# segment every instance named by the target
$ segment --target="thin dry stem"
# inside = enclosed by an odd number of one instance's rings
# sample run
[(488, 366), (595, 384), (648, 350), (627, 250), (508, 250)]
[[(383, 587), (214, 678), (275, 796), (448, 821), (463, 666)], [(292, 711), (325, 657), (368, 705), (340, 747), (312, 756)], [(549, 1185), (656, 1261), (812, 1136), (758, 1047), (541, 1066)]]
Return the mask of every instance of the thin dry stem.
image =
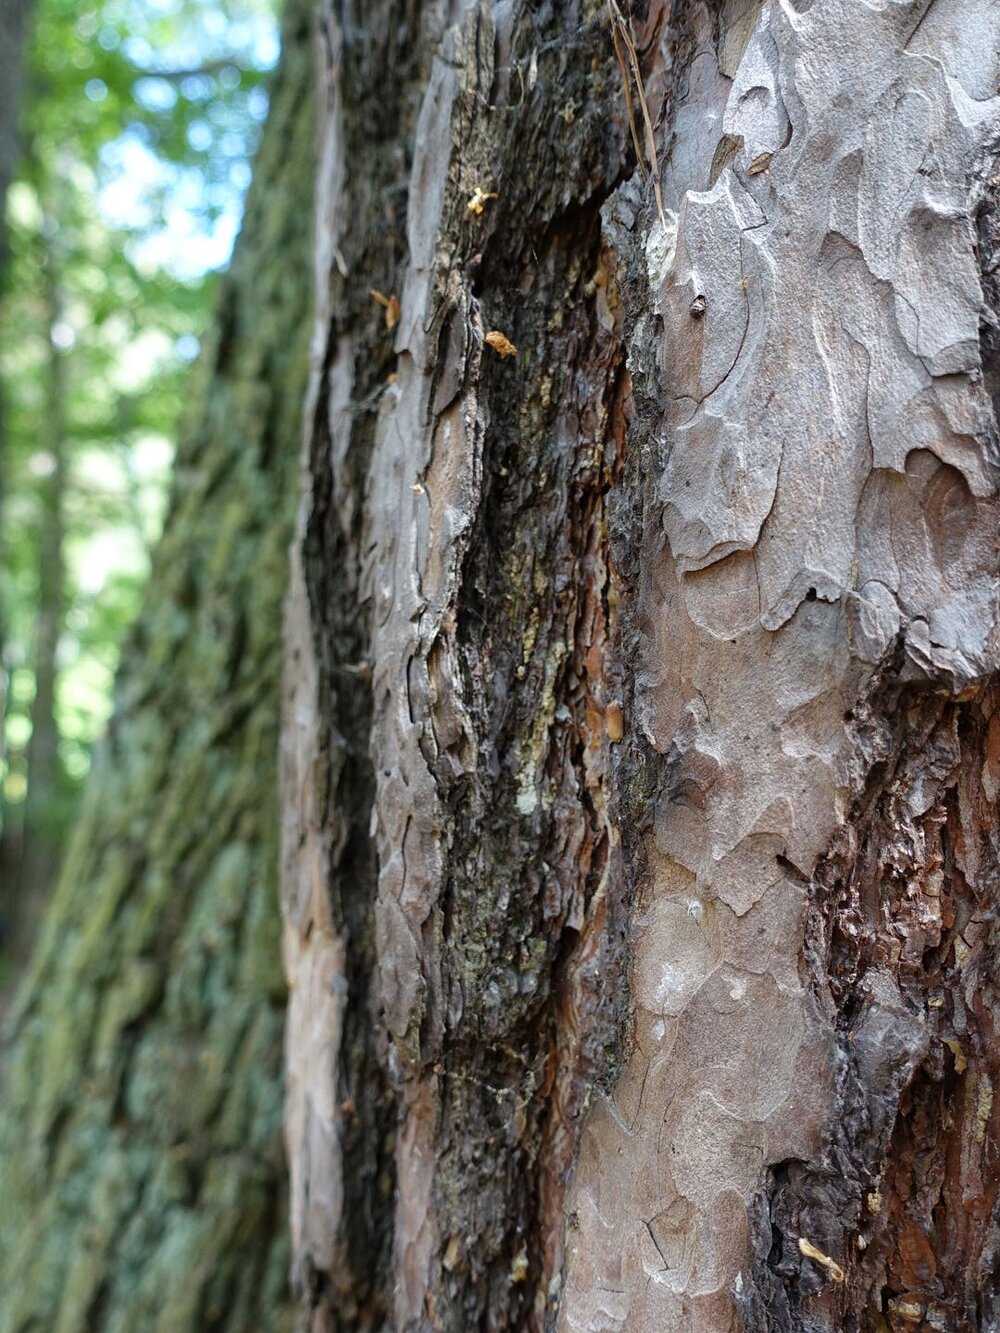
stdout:
[[(639, 167), (645, 179), (652, 178), (655, 199), (661, 224), (667, 227), (660, 184), (660, 177), (654, 132), (645, 94), (639, 58), (629, 24), (616, 0), (607, 0), (608, 9), (616, 55), (621, 71), (629, 126)], [(643, 122), (643, 138), (645, 142), (645, 161), (635, 116), (632, 89), (633, 80)]]

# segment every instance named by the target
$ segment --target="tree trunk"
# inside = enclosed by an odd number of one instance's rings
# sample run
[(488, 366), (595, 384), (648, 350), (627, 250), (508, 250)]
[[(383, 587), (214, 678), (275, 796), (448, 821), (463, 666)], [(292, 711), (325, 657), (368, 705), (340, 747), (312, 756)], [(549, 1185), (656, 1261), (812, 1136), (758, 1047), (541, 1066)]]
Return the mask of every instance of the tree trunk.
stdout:
[(23, 51), (33, 5), (32, 0), (0, 0), (0, 67), (5, 72), (0, 84), (0, 271), (2, 271), (6, 241), (5, 208), (7, 191), (12, 179), (18, 155), (20, 97), (23, 80)]
[[(613, 2), (451, 5), (378, 0), (365, 10), (332, 0), (324, 5), (318, 304), (306, 479), (288, 603), (283, 778), (285, 961), (292, 993), (286, 1047), (294, 1273), (311, 1329), (854, 1330), (1000, 1328), (998, 997), (997, 432), (1000, 224), (997, 74), (1000, 10), (988, 0), (654, 0), (632, 31)], [(643, 185), (630, 144), (653, 145), (661, 184)]]
[[(65, 824), (60, 807), (65, 785), (59, 753), (59, 731), (56, 713), (58, 674), (58, 653), (65, 613), (64, 509), (66, 477), (66, 357), (50, 336), (44, 446), (50, 460), (50, 473), (39, 482), (41, 506), (38, 535), (37, 603), (32, 665), (36, 689), (31, 707), (31, 732), (26, 755), (28, 788), (17, 838), (18, 854), (13, 885), (0, 885), (0, 903), (13, 891), (4, 915), (10, 929), (12, 962), (18, 971), (23, 967), (59, 867), (60, 839)], [(48, 213), (43, 231), (47, 318), (50, 334), (62, 314), (59, 274), (60, 257), (55, 214)], [(6, 870), (11, 858), (1, 858)]]
[[(18, 156), (19, 142), (19, 117), (23, 76), (23, 57), (32, 6), (30, 0), (0, 0), (0, 68), (5, 72), (0, 87), (0, 300), (5, 299), (7, 278), (6, 268), (7, 254), (6, 201)], [(0, 759), (5, 758), (5, 745), (2, 727), (6, 716), (8, 682), (5, 658), (7, 624), (4, 591), (0, 587)], [(4, 462), (6, 450), (5, 405), (2, 385), (0, 385), (0, 509), (6, 493)], [(9, 865), (5, 844), (5, 801), (0, 790), (0, 875), (7, 876)], [(5, 921), (0, 918), (0, 933), (7, 927)]]
[(311, 307), (309, 254), (313, 179), (313, 35), (309, 0), (289, 0), (284, 28), (284, 55), (236, 258), (222, 285), (218, 331), (202, 362), (201, 400), (179, 449), (171, 508), (142, 615), (124, 651), (116, 712), (32, 967), (13, 1012), (0, 1106), (3, 1200), (0, 1210), (0, 1328), (11, 1331), (200, 1333), (215, 1328), (251, 1333), (289, 1328), (280, 1066), (284, 1000), (278, 935), (276, 773), (280, 630)]

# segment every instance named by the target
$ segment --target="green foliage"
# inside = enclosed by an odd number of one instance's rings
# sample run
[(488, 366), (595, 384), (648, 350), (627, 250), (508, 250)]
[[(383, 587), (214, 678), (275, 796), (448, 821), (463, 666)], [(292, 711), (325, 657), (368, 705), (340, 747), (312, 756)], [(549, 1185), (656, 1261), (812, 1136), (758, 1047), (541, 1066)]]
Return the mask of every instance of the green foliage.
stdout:
[(9, 248), (0, 316), (2, 563), (0, 638), (8, 681), (1, 784), (8, 830), (17, 824), (29, 785), (28, 752), (35, 687), (38, 614), (53, 593), (42, 576), (42, 549), (54, 522), (62, 558), (55, 708), (60, 770), (46, 795), (49, 835), (61, 840), (89, 765), (90, 748), (106, 722), (122, 632), (135, 616), (149, 567), (149, 551), (160, 530), (173, 447), (183, 410), (185, 380), (211, 313), (216, 268), (227, 259), (267, 99), (262, 80), (277, 55), (273, 4), (262, 0), (39, 0), (25, 91), (22, 161), (8, 201)]

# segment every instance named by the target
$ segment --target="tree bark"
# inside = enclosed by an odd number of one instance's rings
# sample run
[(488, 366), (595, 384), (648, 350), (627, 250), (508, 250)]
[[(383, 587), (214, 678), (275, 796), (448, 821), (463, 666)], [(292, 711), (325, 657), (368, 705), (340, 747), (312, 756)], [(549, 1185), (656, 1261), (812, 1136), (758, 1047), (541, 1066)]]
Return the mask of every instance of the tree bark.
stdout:
[[(31, 731), (26, 758), (28, 789), (16, 838), (16, 857), (5, 856), (0, 844), (0, 863), (14, 870), (11, 883), (0, 885), (0, 901), (10, 936), (11, 959), (17, 972), (23, 968), (59, 867), (60, 835), (66, 825), (61, 806), (65, 786), (59, 752), (59, 730), (57, 718), (58, 654), (65, 613), (64, 511), (67, 461), (66, 456), (66, 357), (50, 336), (44, 445), (50, 459), (51, 472), (39, 484), (41, 511), (38, 527), (37, 603), (32, 661), (35, 686), (30, 715)], [(42, 239), (49, 334), (63, 313), (59, 284), (60, 255), (54, 214), (48, 213)]]
[[(999, 10), (987, 0), (656, 0), (629, 26), (612, 3), (428, 5), (382, 0), (364, 14), (334, 0), (324, 5), (317, 318), (304, 487), (288, 608), (283, 773), (285, 963), (292, 992), (286, 1044), (294, 1274), (311, 1329), (814, 1330), (989, 1329), (1000, 1326), (997, 1142), (997, 485)], [(632, 156), (628, 105), (642, 157), (652, 137), (663, 210)]]
[(11, 1015), (0, 1109), (3, 1203), (0, 1209), (0, 1328), (16, 1333), (36, 1330), (270, 1331), (290, 1328), (280, 1078), (284, 991), (280, 970), (277, 894), (276, 756), (280, 666), (280, 605), (284, 595), (311, 305), (309, 253), (314, 166), (313, 33), (309, 0), (292, 0), (286, 7), (283, 60), (233, 267), (222, 284), (217, 331), (203, 358), (198, 402), (178, 451), (171, 507), (141, 616), (124, 650), (115, 715), (32, 967)]

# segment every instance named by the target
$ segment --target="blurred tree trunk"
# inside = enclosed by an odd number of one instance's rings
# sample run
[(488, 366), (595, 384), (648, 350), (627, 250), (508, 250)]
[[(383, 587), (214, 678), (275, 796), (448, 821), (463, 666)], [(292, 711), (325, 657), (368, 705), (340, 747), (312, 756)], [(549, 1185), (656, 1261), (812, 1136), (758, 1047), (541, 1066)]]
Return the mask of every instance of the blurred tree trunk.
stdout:
[[(0, 300), (4, 299), (6, 287), (6, 199), (18, 156), (20, 97), (23, 80), (23, 58), (32, 6), (31, 0), (0, 0), (0, 70), (4, 71), (0, 84)], [(4, 755), (3, 723), (6, 716), (7, 688), (8, 684), (5, 657), (6, 633), (6, 611), (2, 589), (0, 589), (0, 760)], [(13, 868), (10, 861), (4, 818), (5, 803), (0, 789), (0, 882), (8, 882)], [(4, 468), (3, 463), (6, 443), (2, 386), (0, 386), (0, 505), (5, 494)], [(0, 945), (8, 924), (5, 918), (0, 915)]]
[[(1000, 204), (995, 175), (1000, 12), (989, 0), (653, 0), (631, 34), (613, 1), (455, 5), (326, 0), (317, 351), (309, 403), (312, 435), (289, 607), (283, 766), (285, 957), (292, 991), (286, 1053), (295, 1278), (311, 1328), (681, 1330), (1000, 1328), (998, 939), (1000, 747), (997, 685), (998, 445), (994, 412)], [(627, 78), (639, 144), (656, 139), (664, 210), (635, 173), (622, 78)], [(651, 129), (631, 75), (640, 58)]]
[(5, 206), (7, 190), (11, 182), (18, 154), (18, 123), (23, 75), (23, 55), (30, 16), (33, 9), (32, 0), (0, 0), (0, 67), (3, 71), (3, 77), (0, 81), (0, 274), (2, 272), (5, 243)]
[(114, 716), (30, 971), (10, 1017), (0, 1108), (0, 1329), (227, 1331), (256, 1332), (288, 1327), (280, 1062), (284, 999), (278, 938), (276, 776), (281, 600), (284, 593), (310, 321), (314, 31), (309, 0), (289, 0), (284, 26), (284, 53), (236, 256), (222, 286), (216, 332), (202, 359), (200, 388), (178, 453), (170, 512), (141, 616), (125, 647)]
[[(55, 341), (55, 328), (63, 313), (59, 285), (59, 249), (54, 216), (49, 215), (42, 230), (45, 255), (49, 364), (44, 446), (51, 471), (39, 481), (41, 509), (38, 534), (37, 606), (32, 665), (36, 689), (31, 708), (31, 734), (26, 755), (28, 788), (16, 839), (18, 855), (11, 881), (0, 886), (0, 899), (5, 905), (4, 916), (11, 934), (10, 951), (15, 967), (23, 966), (58, 869), (66, 821), (61, 808), (64, 783), (58, 747), (59, 735), (56, 713), (59, 645), (65, 608), (64, 507), (66, 471), (66, 357)], [(10, 857), (3, 856), (4, 868), (10, 868)]]

